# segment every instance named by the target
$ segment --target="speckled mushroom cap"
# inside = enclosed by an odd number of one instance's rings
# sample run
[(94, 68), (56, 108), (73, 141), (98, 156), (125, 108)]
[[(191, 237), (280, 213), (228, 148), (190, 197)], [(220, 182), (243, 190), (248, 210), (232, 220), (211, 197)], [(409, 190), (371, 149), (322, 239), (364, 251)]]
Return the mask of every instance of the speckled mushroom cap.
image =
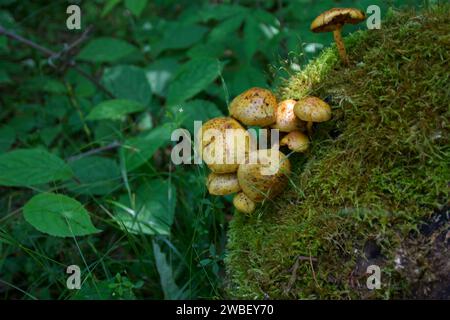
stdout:
[(308, 149), (309, 145), (309, 140), (307, 136), (301, 132), (299, 131), (293, 131), (289, 133), (280, 141), (280, 146), (287, 145), (289, 149), (295, 152), (304, 152)]
[(207, 180), (207, 184), (208, 192), (212, 195), (226, 195), (234, 193), (239, 192), (241, 189), (238, 182), (237, 173), (223, 173), (225, 174), (209, 173)]
[(294, 108), (294, 112), (296, 116), (300, 119), (304, 121), (313, 122), (321, 122), (328, 121), (331, 117), (331, 109), (329, 105), (325, 102), (319, 98), (313, 96), (309, 96), (300, 100), (295, 104)]
[(302, 121), (297, 117), (295, 116), (294, 111), (294, 105), (296, 104), (296, 100), (289, 99), (280, 102), (277, 107), (276, 114), (276, 122), (270, 127), (279, 130), (282, 132), (289, 132), (305, 128), (306, 123)]
[(277, 102), (276, 98), (272, 92), (266, 89), (255, 87), (242, 93), (233, 99), (230, 105), (230, 115), (242, 123), (249, 126), (259, 126), (263, 127), (271, 125), (275, 122), (275, 113), (277, 106)]
[[(198, 135), (198, 148), (202, 148), (202, 158), (210, 169), (216, 173), (229, 173), (236, 172), (239, 166), (240, 155), (244, 154), (248, 154), (250, 147), (250, 135), (238, 121), (230, 117), (219, 117), (208, 120), (202, 127), (202, 133)], [(233, 138), (230, 142), (226, 136), (229, 129), (233, 130), (241, 143), (239, 144)], [(219, 137), (215, 137), (214, 133), (219, 133)], [(218, 161), (216, 161), (216, 154)]]
[(255, 209), (256, 205), (245, 193), (241, 192), (237, 194), (236, 194), (233, 199), (233, 204), (236, 209), (241, 212), (247, 214), (251, 214)]
[(365, 14), (361, 10), (353, 8), (334, 8), (324, 12), (314, 19), (310, 27), (311, 31), (316, 32), (328, 32), (333, 31), (345, 24), (356, 24), (361, 22), (365, 20)]
[(260, 202), (266, 199), (272, 199), (284, 190), (288, 182), (287, 176), (291, 170), (290, 160), (281, 151), (274, 149), (269, 149), (267, 150), (260, 150), (252, 151), (249, 157), (251, 159), (258, 159), (255, 161), (240, 165), (238, 171), (238, 180), (243, 192), (254, 202)]

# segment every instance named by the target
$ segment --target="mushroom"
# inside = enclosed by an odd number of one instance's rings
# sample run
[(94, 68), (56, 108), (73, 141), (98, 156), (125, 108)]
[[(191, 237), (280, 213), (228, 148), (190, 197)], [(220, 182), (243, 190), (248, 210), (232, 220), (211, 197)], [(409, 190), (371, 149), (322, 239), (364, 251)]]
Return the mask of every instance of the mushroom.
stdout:
[(313, 96), (309, 96), (300, 100), (295, 104), (294, 108), (294, 112), (297, 117), (302, 120), (307, 122), (307, 127), (308, 133), (311, 137), (313, 122), (321, 122), (328, 121), (331, 117), (331, 109), (329, 105), (325, 102), (319, 98)]
[(357, 9), (351, 8), (334, 8), (324, 12), (314, 19), (312, 23), (310, 28), (312, 32), (329, 32), (333, 31), (334, 38), (341, 58), (343, 62), (347, 65), (349, 65), (349, 61), (346, 52), (344, 44), (342, 38), (341, 31), (342, 27), (346, 24), (356, 24), (361, 22), (365, 20), (365, 13)]
[(199, 136), (200, 140), (198, 144), (202, 152), (202, 158), (211, 170), (216, 173), (229, 173), (236, 172), (240, 163), (244, 163), (250, 148), (250, 135), (239, 122), (232, 118), (228, 117), (218, 117), (207, 121), (201, 128), (202, 132)]
[(244, 124), (250, 126), (259, 126), (263, 127), (268, 126), (274, 123), (276, 119), (275, 117), (275, 113), (277, 106), (276, 98), (272, 92), (266, 89), (255, 87), (242, 93), (233, 99), (230, 105), (230, 115)]
[(265, 150), (257, 150), (252, 152), (249, 156), (250, 162), (240, 165), (238, 169), (238, 181), (244, 193), (254, 202), (260, 202), (267, 198), (271, 199), (283, 191), (288, 181), (287, 176), (290, 172), (290, 161), (283, 153), (275, 149), (269, 149)]
[(236, 209), (241, 212), (246, 214), (250, 214), (254, 211), (256, 206), (255, 202), (250, 199), (244, 192), (239, 192), (241, 193), (236, 194), (233, 199), (233, 204)]
[(207, 180), (207, 187), (210, 194), (215, 195), (226, 195), (234, 193), (239, 192), (241, 189), (239, 185), (237, 175), (234, 173), (227, 173), (223, 174), (209, 173)]
[(289, 133), (280, 141), (280, 146), (282, 146), (287, 145), (289, 149), (295, 152), (305, 152), (308, 148), (309, 144), (309, 140), (307, 136), (301, 132), (299, 131), (293, 131)]
[(290, 99), (282, 101), (278, 105), (276, 111), (276, 121), (271, 127), (278, 130), (282, 132), (289, 132), (305, 128), (305, 123), (295, 116), (294, 111), (294, 106), (297, 101)]

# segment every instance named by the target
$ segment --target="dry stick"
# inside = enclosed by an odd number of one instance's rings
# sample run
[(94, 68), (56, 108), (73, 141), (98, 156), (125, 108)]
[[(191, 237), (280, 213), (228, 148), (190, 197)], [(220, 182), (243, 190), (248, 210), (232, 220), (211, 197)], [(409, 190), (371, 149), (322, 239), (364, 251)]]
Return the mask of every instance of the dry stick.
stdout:
[[(58, 53), (51, 50), (34, 42), (19, 35), (11, 31), (6, 29), (0, 25), (0, 35), (4, 35), (11, 39), (15, 40), (35, 49), (43, 53), (50, 58), (61, 58), (62, 53), (66, 52), (74, 47), (79, 44), (87, 38), (87, 34), (90, 30), (90, 28), (77, 40), (65, 49)], [(93, 83), (101, 90), (110, 98), (114, 98), (113, 94), (108, 90), (96, 79), (92, 76), (87, 73), (80, 68), (73, 59), (65, 61), (68, 62), (68, 66), (73, 68), (75, 70), (80, 74)]]

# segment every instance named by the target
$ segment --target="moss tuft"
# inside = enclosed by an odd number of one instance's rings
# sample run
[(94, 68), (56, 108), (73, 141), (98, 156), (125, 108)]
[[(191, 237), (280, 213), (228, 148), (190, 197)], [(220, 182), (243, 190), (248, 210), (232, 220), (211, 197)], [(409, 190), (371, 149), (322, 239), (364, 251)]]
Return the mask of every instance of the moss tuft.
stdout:
[[(333, 120), (315, 127), (311, 151), (306, 156), (297, 154), (292, 157), (294, 172), (291, 178), (291, 187), (272, 203), (266, 205), (253, 217), (236, 214), (230, 226), (227, 261), (230, 295), (239, 298), (401, 298), (417, 296), (411, 275), (412, 269), (401, 265), (402, 252), (412, 252), (407, 261), (417, 261), (419, 255), (426, 260), (424, 253), (432, 248), (425, 245), (414, 250), (404, 248), (406, 243), (430, 243), (425, 241), (404, 240), (425, 237), (420, 231), (421, 224), (448, 203), (448, 184), (450, 180), (449, 115), (450, 7), (446, 5), (432, 8), (422, 12), (395, 12), (383, 23), (382, 29), (359, 32), (346, 39), (351, 66), (347, 68), (340, 64), (335, 48), (330, 48), (298, 74), (292, 77), (279, 91), (280, 97), (298, 99), (309, 93), (328, 100), (333, 109)], [(366, 288), (366, 267), (372, 264), (380, 265), (382, 272), (382, 289), (370, 291)], [(421, 263), (419, 273), (426, 272), (428, 278), (436, 280), (441, 271), (432, 270), (433, 263)], [(427, 290), (427, 283), (421, 283), (421, 290)]]

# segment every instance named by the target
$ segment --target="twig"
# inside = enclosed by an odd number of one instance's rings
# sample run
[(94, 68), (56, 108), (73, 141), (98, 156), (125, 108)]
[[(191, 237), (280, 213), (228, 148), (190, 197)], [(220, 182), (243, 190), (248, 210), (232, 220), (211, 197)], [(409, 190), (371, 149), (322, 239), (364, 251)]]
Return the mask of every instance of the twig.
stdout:
[(68, 66), (73, 68), (75, 70), (80, 74), (93, 83), (101, 90), (111, 98), (114, 98), (114, 95), (108, 90), (96, 79), (92, 76), (88, 74), (80, 68), (76, 64), (75, 60), (71, 59), (62, 59), (63, 54), (69, 51), (76, 46), (86, 39), (91, 27), (82, 34), (80, 38), (66, 48), (63, 49), (59, 52), (55, 52), (47, 48), (17, 34), (11, 31), (6, 29), (0, 25), (0, 35), (4, 35), (11, 39), (15, 40), (35, 49), (46, 55), (49, 59), (51, 65), (53, 60), (60, 59), (66, 62)]
[(99, 153), (117, 148), (121, 146), (121, 143), (117, 141), (115, 141), (110, 144), (105, 146), (93, 149), (83, 153), (72, 156), (67, 158), (67, 162), (72, 162), (88, 156), (94, 155)]

